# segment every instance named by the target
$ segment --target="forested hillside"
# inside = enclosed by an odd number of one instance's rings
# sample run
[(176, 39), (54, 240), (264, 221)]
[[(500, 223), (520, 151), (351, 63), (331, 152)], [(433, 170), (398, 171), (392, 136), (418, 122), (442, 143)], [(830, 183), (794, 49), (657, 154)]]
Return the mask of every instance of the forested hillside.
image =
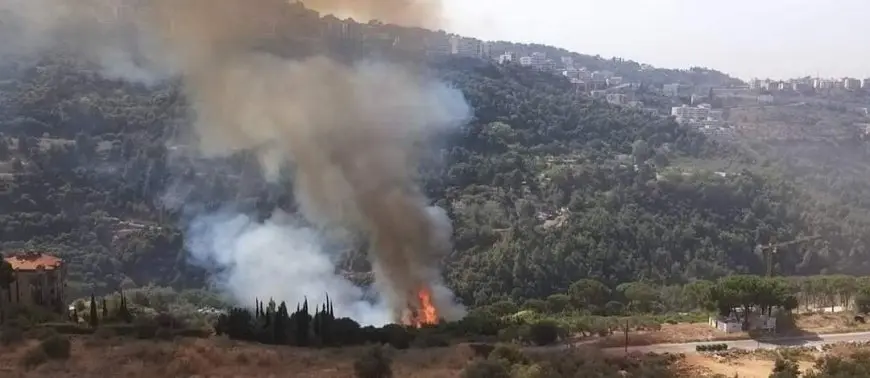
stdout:
[[(462, 90), (473, 107), (475, 119), (445, 143), (443, 163), (424, 167), (425, 186), (433, 202), (447, 209), (455, 224), (455, 251), (445, 260), (447, 281), (467, 304), (486, 304), (509, 296), (517, 300), (563, 292), (575, 281), (590, 277), (611, 285), (644, 279), (657, 284), (683, 283), (694, 277), (714, 278), (734, 272), (764, 273), (764, 263), (753, 247), (775, 235), (782, 241), (801, 235), (822, 234), (823, 240), (781, 251), (776, 269), (780, 274), (866, 271), (865, 251), (854, 246), (865, 238), (858, 228), (841, 226), (836, 213), (819, 212), (808, 204), (802, 193), (774, 175), (745, 171), (725, 175), (670, 165), (676, 159), (719, 159), (730, 152), (670, 120), (578, 96), (564, 78), (515, 66), (497, 66), (477, 60), (453, 60), (436, 65), (437, 74)], [(196, 187), (196, 196), (181, 199), (213, 209), (227, 203), (264, 216), (277, 206), (293, 211), (293, 199), (284, 186), (265, 184), (252, 158), (241, 153), (216, 165), (188, 157), (186, 146), (174, 144), (185, 133), (186, 104), (175, 84), (147, 87), (107, 80), (70, 59), (46, 58), (36, 66), (10, 68), (2, 85), (2, 112), (0, 122), (0, 251), (32, 248), (49, 251), (69, 260), (74, 294), (150, 284), (200, 288), (205, 282), (205, 271), (188, 264), (179, 227), (181, 214), (165, 196)], [(357, 251), (349, 256), (345, 268), (362, 272), (369, 268)]]

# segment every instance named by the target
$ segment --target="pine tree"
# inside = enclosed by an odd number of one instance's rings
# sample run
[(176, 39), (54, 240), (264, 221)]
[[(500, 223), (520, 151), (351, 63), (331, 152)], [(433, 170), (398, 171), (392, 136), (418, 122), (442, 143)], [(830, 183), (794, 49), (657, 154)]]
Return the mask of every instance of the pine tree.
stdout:
[(90, 302), (90, 315), (89, 322), (91, 327), (95, 328), (98, 326), (99, 322), (97, 315), (97, 306), (94, 295), (92, 294)]

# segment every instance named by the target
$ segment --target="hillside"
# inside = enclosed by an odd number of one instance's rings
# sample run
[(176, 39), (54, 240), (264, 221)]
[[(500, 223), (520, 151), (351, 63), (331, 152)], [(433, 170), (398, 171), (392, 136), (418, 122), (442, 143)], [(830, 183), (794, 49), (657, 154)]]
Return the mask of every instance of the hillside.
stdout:
[[(490, 302), (507, 295), (518, 299), (549, 295), (582, 278), (593, 277), (610, 284), (642, 279), (675, 284), (696, 277), (714, 277), (734, 272), (763, 272), (764, 266), (752, 247), (775, 231), (782, 238), (812, 231), (802, 215), (802, 203), (788, 184), (746, 171), (722, 178), (711, 173), (679, 174), (669, 168), (669, 161), (682, 158), (703, 159), (719, 150), (714, 144), (668, 120), (578, 97), (562, 77), (511, 66), (500, 67), (476, 60), (457, 59), (437, 65), (436, 72), (463, 91), (476, 112), (474, 121), (453, 136), (445, 148), (445, 162), (423, 170), (426, 190), (434, 202), (446, 208), (455, 223), (455, 252), (446, 260), (448, 282), (467, 304)], [(209, 208), (231, 203), (262, 216), (278, 206), (293, 211), (292, 196), (278, 185), (267, 185), (247, 156), (237, 155), (218, 165), (180, 157), (167, 141), (182, 132), (186, 104), (173, 84), (152, 89), (104, 79), (83, 67), (46, 59), (37, 67), (19, 70), (6, 83), (2, 130), (6, 148), (0, 147), (0, 163), (6, 168), (0, 200), (3, 249), (36, 248), (54, 252), (71, 261), (71, 277), (79, 293), (150, 284), (201, 288), (206, 272), (188, 263), (179, 228), (181, 213), (167, 207), (161, 196), (181, 183), (197, 187), (196, 201)], [(783, 273), (812, 273), (850, 264), (839, 256), (862, 257), (846, 250), (810, 253), (803, 264), (781, 263)], [(366, 271), (368, 267), (357, 251), (348, 257), (347, 269)], [(832, 223), (828, 232), (840, 233), (839, 225)]]
[[(435, 57), (426, 60), (425, 41), (434, 35), (446, 38), (445, 33), (325, 18), (297, 6), (287, 12), (317, 22), (288, 26), (287, 36), (268, 29), (269, 38), (255, 38), (245, 49), (294, 57), (326, 53), (346, 63), (373, 57), (406, 63), (461, 90), (474, 111), (470, 123), (452, 133), (435, 158), (420, 167), (422, 184), (431, 201), (446, 210), (454, 225), (454, 251), (444, 260), (446, 282), (467, 305), (481, 305), (508, 298), (519, 301), (566, 291), (571, 283), (591, 277), (611, 286), (640, 279), (658, 284), (682, 284), (694, 278), (714, 278), (733, 273), (763, 273), (766, 266), (753, 247), (775, 236), (782, 240), (819, 233), (823, 239), (792, 248), (800, 252), (778, 256), (776, 271), (783, 274), (866, 273), (861, 224), (841, 222), (842, 210), (829, 211), (793, 183), (779, 161), (760, 170), (750, 152), (719, 144), (667, 118), (581, 96), (563, 75), (473, 58)], [(151, 285), (201, 289), (220, 267), (193, 263), (182, 232), (193, 208), (204, 214), (227, 208), (262, 221), (279, 208), (292, 215), (297, 211), (286, 173), (278, 183), (265, 180), (255, 155), (246, 150), (220, 159), (204, 159), (194, 151), (190, 108), (178, 82), (135, 84), (107, 78), (102, 70), (73, 53), (57, 51), (38, 60), (3, 66), (0, 92), (0, 252), (35, 249), (57, 254), (70, 262), (71, 296)], [(496, 42), (491, 47), (523, 53), (539, 49), (553, 59), (570, 57), (590, 69), (610, 70), (631, 80), (649, 83), (679, 82), (695, 85), (727, 85), (734, 80), (712, 69), (666, 70), (617, 59), (606, 60), (539, 45), (529, 46)], [(340, 269), (355, 280), (366, 284), (370, 278), (364, 241), (345, 249)], [(746, 169), (723, 172), (699, 168), (726, 160), (744, 160)], [(326, 34), (325, 41), (310, 37), (325, 27)]]

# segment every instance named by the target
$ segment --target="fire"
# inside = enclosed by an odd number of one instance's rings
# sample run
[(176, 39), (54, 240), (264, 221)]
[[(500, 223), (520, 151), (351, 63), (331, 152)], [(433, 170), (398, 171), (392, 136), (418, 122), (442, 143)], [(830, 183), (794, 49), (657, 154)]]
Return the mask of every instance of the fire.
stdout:
[(402, 323), (419, 328), (425, 325), (433, 325), (438, 323), (438, 312), (432, 301), (432, 294), (430, 289), (426, 288), (422, 288), (417, 293), (417, 297), (418, 301), (416, 308), (411, 308), (404, 318)]

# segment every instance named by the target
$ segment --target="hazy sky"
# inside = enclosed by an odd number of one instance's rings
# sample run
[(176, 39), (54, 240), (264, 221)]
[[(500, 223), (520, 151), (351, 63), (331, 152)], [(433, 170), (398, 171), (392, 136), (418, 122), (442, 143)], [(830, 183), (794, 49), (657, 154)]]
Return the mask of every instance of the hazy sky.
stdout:
[(507, 40), (521, 42), (539, 42), (582, 53), (607, 57), (616, 56), (662, 67), (675, 68), (702, 66), (718, 69), (743, 79), (755, 77), (785, 78), (811, 75), (870, 77), (870, 0), (533, 0), (444, 0), (449, 21), (448, 31), (489, 40)]

